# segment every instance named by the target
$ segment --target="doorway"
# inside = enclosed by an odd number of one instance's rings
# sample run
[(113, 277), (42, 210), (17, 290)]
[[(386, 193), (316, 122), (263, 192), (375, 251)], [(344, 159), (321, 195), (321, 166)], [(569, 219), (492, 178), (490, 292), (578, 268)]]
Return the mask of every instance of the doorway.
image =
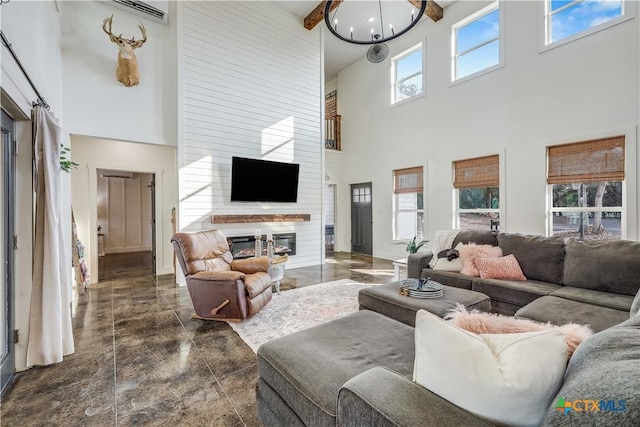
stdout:
[(327, 184), (325, 190), (324, 218), (325, 230), (325, 256), (334, 252), (335, 248), (335, 228), (336, 206), (336, 184)]
[(367, 183), (351, 184), (351, 251), (357, 253), (372, 255), (372, 185), (370, 181)]
[(14, 125), (13, 119), (2, 109), (1, 120), (2, 146), (0, 150), (0, 161), (2, 168), (0, 175), (0, 187), (1, 191), (0, 198), (0, 260), (0, 277), (2, 294), (0, 304), (0, 317), (2, 321), (2, 327), (0, 331), (0, 395), (4, 393), (8, 385), (12, 382), (15, 371), (15, 359), (13, 329), (13, 300), (14, 282), (13, 277), (14, 255), (15, 188)]
[(155, 228), (155, 174), (129, 171), (97, 169), (97, 202), (98, 244), (98, 281), (111, 280), (126, 276), (141, 276), (156, 273), (155, 250), (156, 243)]

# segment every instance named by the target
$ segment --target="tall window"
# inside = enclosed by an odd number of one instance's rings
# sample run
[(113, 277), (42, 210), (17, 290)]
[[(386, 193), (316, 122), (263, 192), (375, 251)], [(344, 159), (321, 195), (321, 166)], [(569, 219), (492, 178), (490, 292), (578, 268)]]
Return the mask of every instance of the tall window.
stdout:
[(422, 240), (424, 236), (424, 208), (423, 185), (423, 167), (413, 167), (399, 170), (394, 170), (394, 239), (411, 239), (415, 237), (419, 240)]
[(619, 21), (615, 18), (622, 18), (625, 14), (625, 0), (545, 0), (546, 46), (561, 40), (586, 33), (593, 28), (594, 30), (608, 27)]
[(456, 228), (464, 230), (475, 229), (481, 230), (494, 229), (499, 229), (499, 207), (500, 203), (499, 184), (499, 155), (494, 155), (485, 157), (454, 161), (454, 184), (456, 199)]
[(548, 217), (549, 234), (600, 240), (623, 238), (623, 221), (624, 207), (623, 186), (625, 174), (624, 165), (625, 161), (624, 136), (607, 138), (557, 146), (548, 147), (548, 193), (550, 210)]
[(392, 63), (392, 104), (423, 94), (423, 54), (422, 43), (408, 50), (393, 58)]
[(497, 1), (470, 16), (458, 22), (452, 26), (452, 82), (476, 73), (496, 67), (501, 64), (500, 40), (500, 15), (499, 4)]

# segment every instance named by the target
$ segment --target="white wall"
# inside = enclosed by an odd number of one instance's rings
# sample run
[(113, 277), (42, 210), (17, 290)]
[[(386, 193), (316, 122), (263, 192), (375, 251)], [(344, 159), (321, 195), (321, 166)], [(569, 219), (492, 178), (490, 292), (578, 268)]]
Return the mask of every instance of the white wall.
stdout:
[(325, 188), (324, 203), (324, 211), (325, 225), (335, 225), (335, 186), (331, 184), (327, 184)]
[[(69, 133), (74, 134), (157, 144), (176, 145), (177, 132), (176, 35), (175, 2), (170, 2), (170, 12), (168, 24), (154, 22), (98, 1), (74, 1), (70, 2), (59, 2), (63, 7), (62, 47), (64, 63), (64, 91), (65, 127)], [(141, 81), (138, 86), (126, 87), (116, 79), (115, 72), (117, 65), (118, 48), (101, 29), (103, 19), (113, 14), (112, 32), (128, 38), (133, 37), (140, 40), (141, 34), (138, 26), (141, 21), (147, 30), (147, 42), (135, 52), (138, 62)]]
[[(181, 139), (179, 143), (180, 189), (179, 221), (181, 230), (220, 228), (227, 236), (252, 234), (257, 227), (264, 233), (297, 232), (296, 254), (289, 262), (289, 268), (320, 264), (322, 257), (322, 155), (323, 145), (321, 133), (323, 97), (321, 75), (321, 36), (319, 28), (310, 32), (303, 28), (298, 18), (271, 2), (179, 2), (179, 62), (183, 65), (180, 78)], [(297, 203), (230, 203), (231, 156), (258, 158), (301, 164)], [(294, 213), (311, 214), (311, 222), (291, 223), (211, 224), (211, 214), (279, 214)]]
[[(337, 90), (338, 86), (338, 79), (337, 77), (325, 82), (325, 94), (328, 94), (335, 90)], [(325, 37), (329, 37), (333, 35), (330, 34), (325, 34)]]
[[(538, 39), (541, 23), (537, 1), (502, 2), (505, 15), (505, 67), (457, 85), (450, 85), (450, 33), (452, 24), (481, 8), (486, 3), (473, 1), (457, 1), (447, 8), (443, 19), (436, 23), (425, 21), (404, 36), (391, 42), (389, 59), (379, 64), (372, 64), (363, 59), (338, 74), (338, 109), (342, 117), (343, 175), (341, 189), (351, 183), (373, 181), (374, 256), (392, 259), (404, 255), (400, 246), (392, 245), (392, 169), (422, 165), (425, 169), (426, 207), (426, 236), (432, 236), (436, 230), (452, 228), (452, 161), (491, 154), (500, 154), (504, 165), (501, 199), (503, 212), (501, 231), (545, 234), (546, 176), (546, 146), (608, 135), (626, 133), (629, 158), (627, 166), (627, 238), (638, 238), (636, 131), (639, 119), (639, 60), (638, 18), (634, 19), (539, 54)], [(390, 58), (421, 41), (426, 43), (426, 95), (398, 106), (390, 107)], [(350, 228), (348, 192), (342, 191), (339, 202), (338, 229)], [(349, 232), (339, 235), (337, 250), (349, 250)]]
[(72, 172), (72, 194), (74, 211), (80, 240), (84, 243), (88, 254), (88, 266), (91, 276), (91, 283), (96, 283), (98, 278), (97, 234), (98, 218), (98, 192), (97, 169), (121, 170), (155, 174), (156, 182), (156, 234), (157, 238), (156, 259), (156, 274), (173, 274), (173, 251), (170, 241), (172, 234), (171, 209), (177, 206), (177, 186), (176, 153), (175, 147), (152, 144), (145, 144), (71, 135), (71, 147), (74, 160), (81, 165)]
[(332, 150), (325, 150), (325, 169), (324, 184), (337, 184), (341, 183), (342, 177), (342, 154), (340, 151)]
[(151, 251), (151, 193), (148, 187), (152, 180), (152, 174), (134, 173), (131, 178), (109, 177), (102, 177), (102, 171), (98, 169), (97, 186), (97, 219), (102, 228), (104, 235), (104, 253), (119, 253), (145, 251)]
[[(18, 143), (18, 154), (16, 158), (16, 232), (20, 244), (15, 252), (14, 303), (14, 326), (20, 332), (20, 341), (16, 346), (16, 370), (20, 371), (26, 369), (26, 346), (28, 341), (32, 270), (32, 205), (30, 196), (33, 192), (32, 183), (32, 149), (30, 116), (31, 102), (36, 101), (36, 96), (6, 49), (2, 46), (0, 63), (2, 70), (0, 81), (2, 89), (2, 106), (16, 119), (16, 135)], [(37, 88), (50, 106), (50, 110), (58, 119), (62, 119), (62, 58), (60, 50), (60, 16), (53, 2), (38, 1), (34, 2), (14, 2), (2, 4), (1, 28), (9, 40)], [(68, 210), (70, 206), (69, 177), (63, 173), (63, 199), (64, 209)], [(69, 236), (67, 259), (71, 259), (71, 217), (69, 215), (63, 219), (64, 234)]]
[[(333, 198), (335, 206), (335, 211), (333, 220), (334, 230), (334, 240), (337, 240), (341, 233), (349, 232), (347, 228), (337, 225), (343, 222), (340, 217), (344, 214), (341, 206), (344, 202), (344, 193), (348, 194), (350, 190), (343, 182), (342, 176), (342, 152), (334, 150), (325, 150), (325, 155), (324, 159), (325, 165), (325, 172), (324, 181), (325, 185), (335, 185)], [(343, 251), (350, 251), (350, 248), (342, 248)], [(325, 204), (327, 204), (327, 194), (325, 194)]]
[[(336, 212), (341, 211), (337, 209), (338, 205), (344, 202), (343, 194), (348, 194), (350, 190), (342, 181), (342, 155), (341, 151), (331, 150), (325, 150), (324, 161), (325, 172), (324, 175), (324, 184), (334, 184)], [(324, 91), (326, 95), (338, 89), (338, 79), (334, 78), (326, 82)], [(339, 235), (348, 231), (347, 229), (335, 225), (338, 221), (338, 218), (334, 218), (334, 238), (337, 240)], [(325, 37), (332, 37), (332, 35), (325, 32)], [(342, 248), (343, 251), (350, 251), (350, 248)], [(340, 92), (337, 93), (338, 101), (340, 98)], [(338, 114), (341, 114), (339, 107), (338, 108)]]
[[(169, 2), (169, 16), (168, 25), (154, 22), (98, 1), (63, 2), (62, 18), (63, 22), (62, 43), (64, 71), (64, 88), (65, 128), (71, 135), (72, 159), (82, 165), (73, 174), (73, 197), (80, 238), (87, 247), (92, 284), (97, 281), (97, 250), (96, 169), (103, 168), (152, 173), (156, 173), (156, 219), (157, 252), (156, 267), (158, 274), (172, 273), (172, 249), (169, 242), (171, 235), (170, 210), (177, 205), (175, 151), (177, 136), (178, 108), (177, 103), (176, 2)], [(103, 20), (113, 14), (113, 33), (139, 39), (141, 35), (138, 26), (141, 20), (147, 31), (147, 42), (135, 52), (138, 60), (141, 82), (136, 87), (124, 87), (115, 77), (118, 50), (101, 28)], [(89, 197), (89, 206), (84, 202)]]

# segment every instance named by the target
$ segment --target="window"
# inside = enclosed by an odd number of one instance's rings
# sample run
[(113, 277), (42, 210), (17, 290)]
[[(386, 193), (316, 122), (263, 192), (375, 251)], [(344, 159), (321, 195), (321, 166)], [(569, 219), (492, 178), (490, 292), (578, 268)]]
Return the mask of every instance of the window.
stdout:
[(500, 203), (499, 180), (499, 155), (494, 155), (485, 157), (454, 161), (454, 183), (456, 203), (456, 209), (455, 228), (463, 230), (475, 229), (480, 230), (499, 229), (499, 207)]
[(371, 191), (370, 187), (356, 187), (358, 188), (353, 188), (352, 194), (353, 202), (354, 203), (370, 203), (371, 201)]
[(423, 167), (414, 167), (394, 171), (394, 239), (398, 240), (405, 239), (411, 239), (415, 237), (419, 241), (424, 239), (424, 209), (423, 186)]
[(452, 26), (452, 82), (485, 70), (493, 69), (501, 64), (500, 33), (500, 16), (499, 3), (495, 2)]
[(423, 94), (423, 60), (422, 43), (396, 56), (392, 61), (392, 104)]
[(574, 39), (589, 32), (590, 29), (598, 30), (616, 24), (625, 14), (625, 0), (576, 0), (572, 1), (562, 0), (545, 0), (545, 15), (546, 37), (545, 44), (548, 45), (568, 38)]
[(548, 147), (548, 169), (547, 180), (550, 211), (548, 217), (548, 234), (599, 240), (619, 239), (623, 238), (623, 220), (624, 210), (623, 189), (625, 173), (624, 166), (625, 161), (624, 136), (609, 138)]

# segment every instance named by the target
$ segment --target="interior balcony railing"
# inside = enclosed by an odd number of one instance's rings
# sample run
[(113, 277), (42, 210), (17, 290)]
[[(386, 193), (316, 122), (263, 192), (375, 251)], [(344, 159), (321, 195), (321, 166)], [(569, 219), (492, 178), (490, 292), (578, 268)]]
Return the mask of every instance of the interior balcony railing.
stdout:
[(334, 115), (336, 116), (325, 118), (325, 148), (341, 151), (341, 132), (340, 128), (341, 124), (341, 115)]

